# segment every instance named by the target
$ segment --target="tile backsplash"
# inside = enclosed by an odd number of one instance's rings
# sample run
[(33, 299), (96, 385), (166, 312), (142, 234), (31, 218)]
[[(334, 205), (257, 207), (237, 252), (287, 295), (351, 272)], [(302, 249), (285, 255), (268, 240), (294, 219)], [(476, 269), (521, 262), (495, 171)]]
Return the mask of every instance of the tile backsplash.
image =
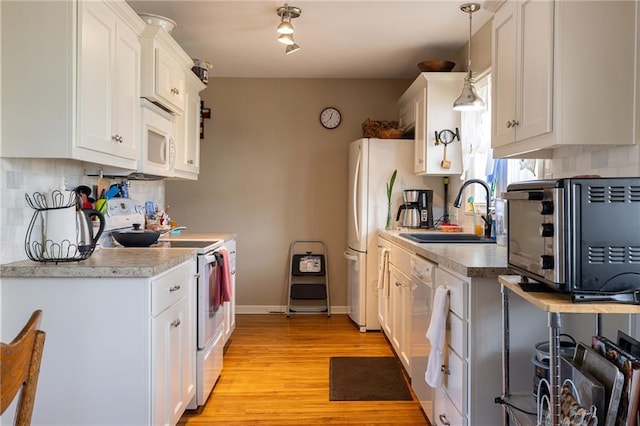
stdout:
[(614, 147), (596, 146), (578, 146), (564, 147), (554, 151), (554, 156), (551, 162), (551, 170), (553, 178), (561, 178), (584, 174), (596, 174), (605, 177), (633, 177), (640, 176), (640, 146), (636, 145), (629, 146), (618, 146)]
[[(24, 247), (24, 243), (29, 223), (34, 213), (25, 200), (25, 194), (32, 194), (36, 192), (47, 192), (54, 189), (59, 189), (66, 181), (67, 189), (72, 189), (80, 185), (87, 185), (91, 187), (97, 182), (97, 177), (85, 177), (85, 164), (74, 160), (31, 159), (1, 158), (0, 163), (0, 263), (6, 263), (27, 259)], [(160, 206), (164, 206), (164, 181), (130, 181), (130, 197), (142, 202), (147, 201), (153, 201)], [(119, 183), (123, 179), (113, 179), (111, 183)]]

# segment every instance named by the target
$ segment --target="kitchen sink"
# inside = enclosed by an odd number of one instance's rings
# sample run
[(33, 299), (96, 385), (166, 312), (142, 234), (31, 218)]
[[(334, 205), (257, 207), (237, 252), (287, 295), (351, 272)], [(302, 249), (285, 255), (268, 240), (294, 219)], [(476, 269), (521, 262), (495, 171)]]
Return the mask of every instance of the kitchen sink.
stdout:
[(495, 244), (495, 240), (483, 237), (478, 235), (465, 233), (454, 233), (448, 232), (446, 233), (399, 233), (400, 236), (419, 243), (472, 243)]

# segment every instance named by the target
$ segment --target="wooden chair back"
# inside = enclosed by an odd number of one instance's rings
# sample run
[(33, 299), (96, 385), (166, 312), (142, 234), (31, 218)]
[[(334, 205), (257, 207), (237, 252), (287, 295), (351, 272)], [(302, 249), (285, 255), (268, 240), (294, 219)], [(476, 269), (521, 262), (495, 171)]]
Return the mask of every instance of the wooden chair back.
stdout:
[(20, 426), (30, 425), (37, 385), (45, 338), (45, 333), (37, 329), (42, 318), (42, 310), (35, 310), (29, 320), (12, 342), (8, 344), (0, 343), (0, 414), (4, 413), (21, 389), (16, 412), (15, 424)]

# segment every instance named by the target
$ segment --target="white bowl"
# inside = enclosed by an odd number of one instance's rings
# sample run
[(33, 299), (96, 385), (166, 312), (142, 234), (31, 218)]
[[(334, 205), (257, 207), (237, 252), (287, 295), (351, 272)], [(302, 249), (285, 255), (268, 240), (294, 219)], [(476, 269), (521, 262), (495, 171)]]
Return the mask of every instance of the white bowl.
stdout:
[(175, 27), (176, 22), (168, 18), (154, 14), (142, 13), (137, 14), (142, 18), (145, 23), (151, 25), (158, 25), (165, 29), (170, 34)]

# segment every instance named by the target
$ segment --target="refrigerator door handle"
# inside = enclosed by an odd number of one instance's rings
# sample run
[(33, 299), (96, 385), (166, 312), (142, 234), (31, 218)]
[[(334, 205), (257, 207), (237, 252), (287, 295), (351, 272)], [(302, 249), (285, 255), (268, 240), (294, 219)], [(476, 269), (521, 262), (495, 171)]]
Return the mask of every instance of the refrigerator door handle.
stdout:
[(358, 255), (348, 251), (344, 251), (344, 257), (349, 261), (353, 261), (354, 263), (354, 271), (357, 272), (359, 271), (359, 260)]
[(357, 190), (359, 182), (360, 174), (360, 170), (362, 155), (362, 150), (360, 146), (359, 147), (358, 157), (357, 159), (353, 184), (353, 217), (354, 227), (356, 235), (357, 241), (360, 242), (361, 238), (359, 227), (358, 219), (359, 215), (358, 208), (358, 204), (357, 200), (358, 196)]
[(344, 257), (348, 260), (355, 261), (359, 260), (358, 259), (357, 255), (350, 253), (352, 252), (346, 251), (344, 253)]

